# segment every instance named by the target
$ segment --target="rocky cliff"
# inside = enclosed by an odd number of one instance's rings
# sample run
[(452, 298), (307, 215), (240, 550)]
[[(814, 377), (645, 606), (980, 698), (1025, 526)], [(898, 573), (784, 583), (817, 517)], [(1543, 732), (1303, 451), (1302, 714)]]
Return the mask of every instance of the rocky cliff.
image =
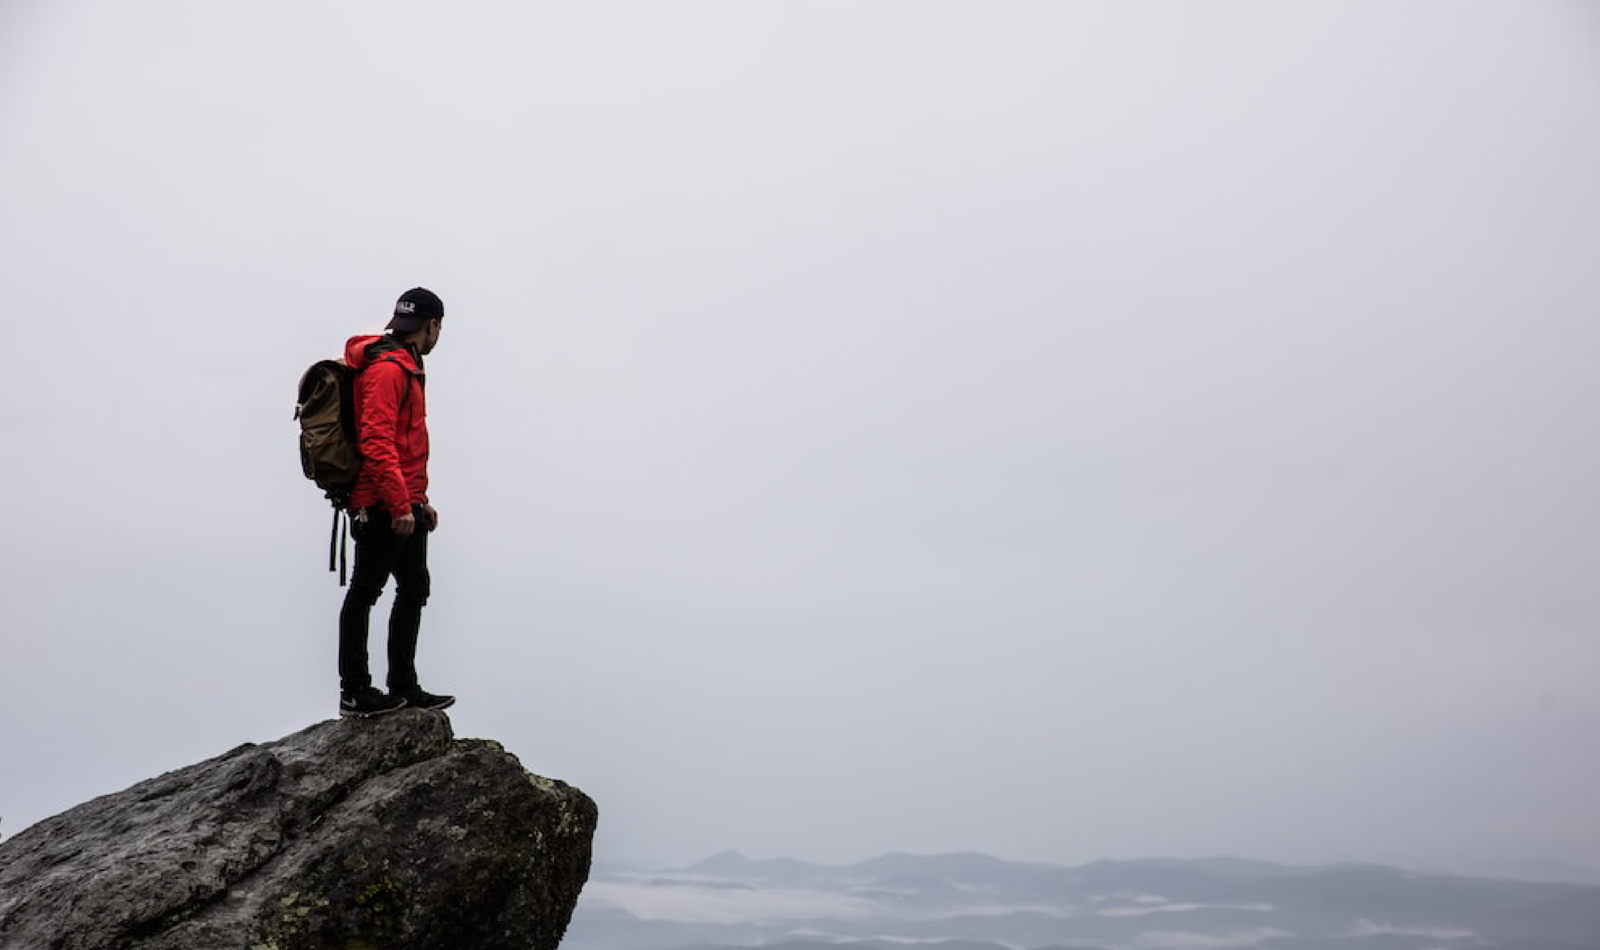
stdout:
[(455, 739), (444, 713), (407, 710), (377, 719), (324, 722), (270, 744), (252, 744), (91, 801), (24, 830), (0, 845), (0, 950), (186, 950), (232, 948), (243, 950), (475, 950), (479, 948), (556, 948), (588, 874), (597, 806), (579, 789), (527, 773), (515, 757), (491, 741)]

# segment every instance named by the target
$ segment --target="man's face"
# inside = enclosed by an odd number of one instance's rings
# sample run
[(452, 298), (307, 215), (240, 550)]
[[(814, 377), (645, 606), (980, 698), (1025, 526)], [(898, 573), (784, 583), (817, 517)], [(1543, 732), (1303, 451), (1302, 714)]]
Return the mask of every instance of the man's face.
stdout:
[(421, 342), (420, 350), (423, 355), (430, 354), (435, 347), (442, 332), (442, 320), (434, 319), (429, 321), (425, 328), (424, 336)]

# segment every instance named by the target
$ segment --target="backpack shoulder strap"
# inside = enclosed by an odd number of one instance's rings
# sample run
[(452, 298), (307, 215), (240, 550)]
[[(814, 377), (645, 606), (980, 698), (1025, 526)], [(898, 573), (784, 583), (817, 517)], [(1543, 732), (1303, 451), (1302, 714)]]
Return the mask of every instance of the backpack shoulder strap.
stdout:
[(367, 362), (356, 375), (367, 370), (381, 362), (396, 363), (407, 374), (408, 383), (402, 390), (400, 407), (403, 408), (409, 395), (409, 377), (415, 375), (414, 371), (402, 365), (398, 354), (405, 351), (405, 347), (386, 336), (368, 345), (365, 351)]

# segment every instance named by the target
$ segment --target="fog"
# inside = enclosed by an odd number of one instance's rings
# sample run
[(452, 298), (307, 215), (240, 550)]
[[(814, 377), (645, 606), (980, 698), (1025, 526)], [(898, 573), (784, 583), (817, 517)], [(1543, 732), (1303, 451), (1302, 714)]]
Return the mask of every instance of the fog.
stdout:
[(424, 687), (457, 694), (456, 734), (499, 739), (533, 771), (572, 781), (600, 803), (599, 858), (685, 863), (723, 849), (844, 863), (887, 851), (982, 851), (1025, 861), (1226, 854), (1294, 862), (1352, 860), (1528, 876), (1600, 876), (1597, 660), (1600, 456), (1594, 442), (1600, 344), (1600, 18), (1583, 2), (861, 3), (145, 3), (6, 1), (0, 5), (0, 279), (9, 396), (0, 407), (7, 542), (0, 551), (0, 833), (247, 741), (268, 741), (335, 714), (337, 580), (326, 571), (329, 511), (296, 460), (292, 387), (305, 366), (385, 321), (397, 294), (420, 283), (446, 301), (445, 336), (428, 362), (433, 501), (441, 513), (419, 661)]

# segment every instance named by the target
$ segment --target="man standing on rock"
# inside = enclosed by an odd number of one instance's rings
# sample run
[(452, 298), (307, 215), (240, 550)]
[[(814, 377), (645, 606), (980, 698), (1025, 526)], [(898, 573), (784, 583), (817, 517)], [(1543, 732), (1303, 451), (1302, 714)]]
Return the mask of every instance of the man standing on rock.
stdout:
[[(363, 717), (391, 712), (407, 706), (442, 710), (454, 703), (454, 697), (431, 694), (419, 686), (415, 660), (422, 609), (431, 593), (426, 544), (439, 519), (427, 496), (429, 443), (426, 421), (424, 357), (434, 349), (441, 335), (444, 310), (440, 297), (421, 287), (402, 293), (384, 335), (357, 335), (346, 342), (345, 361), (356, 373), (352, 397), (359, 449), (363, 462), (350, 498), (351, 532), (356, 541), (354, 570), (339, 618), (340, 715)], [(388, 694), (373, 687), (368, 662), (369, 617), (391, 574), (397, 584), (388, 623)]]

